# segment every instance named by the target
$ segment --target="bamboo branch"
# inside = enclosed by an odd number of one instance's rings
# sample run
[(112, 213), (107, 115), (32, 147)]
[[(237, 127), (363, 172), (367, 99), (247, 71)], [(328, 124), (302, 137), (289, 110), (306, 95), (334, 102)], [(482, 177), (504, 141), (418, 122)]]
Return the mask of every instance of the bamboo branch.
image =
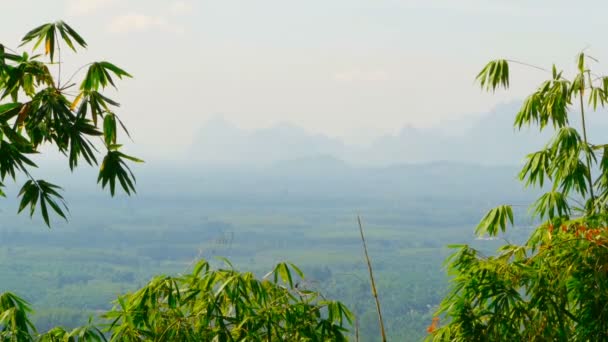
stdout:
[(357, 316), (355, 319), (355, 341), (358, 342), (360, 341), (359, 336), (359, 320)]
[(584, 141), (585, 145), (585, 151), (587, 171), (586, 176), (587, 180), (589, 184), (589, 188), (592, 206), (592, 212), (595, 212), (595, 201), (594, 188), (593, 190), (594, 185), (592, 180), (591, 169), (591, 157), (588, 150), (589, 143), (588, 143), (586, 126), (585, 117), (585, 110), (583, 99), (584, 94), (584, 90), (582, 88), (579, 95), (580, 101), (580, 106), (582, 126), (583, 136)]
[(374, 297), (376, 305), (382, 340), (383, 342), (387, 341), (381, 309), (374, 278), (373, 273), (371, 262), (369, 257), (367, 248), (360, 216), (358, 214), (357, 218), (362, 242), (369, 273), (371, 284), (372, 293)]

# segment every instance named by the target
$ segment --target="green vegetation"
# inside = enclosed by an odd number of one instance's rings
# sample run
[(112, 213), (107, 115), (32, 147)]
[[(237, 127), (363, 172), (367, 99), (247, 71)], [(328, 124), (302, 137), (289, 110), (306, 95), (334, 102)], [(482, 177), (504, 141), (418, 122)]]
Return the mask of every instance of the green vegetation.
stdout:
[[(31, 159), (31, 155), (38, 153), (42, 147), (52, 145), (67, 158), (70, 170), (74, 170), (82, 159), (90, 165), (97, 164), (97, 148), (91, 139), (102, 137), (101, 141), (106, 152), (99, 170), (98, 180), (104, 188), (109, 185), (110, 193), (114, 195), (117, 181), (128, 195), (135, 190), (135, 179), (125, 160), (137, 162), (141, 160), (119, 152), (121, 145), (117, 143), (117, 123), (129, 134), (114, 110), (120, 105), (102, 93), (108, 86), (115, 87), (114, 78), (132, 77), (127, 72), (107, 61), (93, 62), (79, 68), (66, 80), (61, 52), (62, 43), (75, 52), (77, 48), (84, 48), (88, 45), (79, 34), (63, 21), (42, 25), (28, 32), (22, 39), (21, 46), (32, 43), (34, 53), (40, 46), (44, 46), (44, 54), (30, 55), (25, 51), (20, 53), (0, 43), (0, 195), (4, 196), (2, 188), (8, 175), (14, 180), (20, 173), (27, 177), (19, 193), (21, 197), (19, 212), (28, 207), (32, 217), (38, 205), (45, 223), (50, 226), (49, 209), (65, 219), (67, 207), (58, 186), (41, 179), (35, 179), (31, 172), (38, 165)], [(77, 84), (73, 79), (86, 69), (86, 73), (76, 89)], [(50, 69), (57, 69), (55, 74)]]
[(55, 327), (39, 335), (28, 316), (31, 310), (28, 303), (8, 291), (0, 295), (0, 340), (5, 341), (104, 341), (108, 335), (110, 341), (269, 341), (273, 340), (340, 341), (345, 340), (346, 324), (352, 324), (352, 314), (342, 303), (321, 299), (319, 293), (295, 286), (296, 276), (303, 277), (302, 273), (297, 267), (283, 263), (278, 264), (263, 280), (257, 280), (252, 273), (241, 273), (231, 269), (213, 270), (206, 261), (201, 261), (194, 268), (193, 273), (177, 277), (157, 276), (137, 292), (120, 296), (112, 309), (102, 316), (108, 321), (106, 333), (92, 324), (72, 329)]
[[(337, 341), (358, 337), (363, 341), (386, 340), (411, 341), (424, 339), (442, 341), (534, 340), (597, 341), (608, 339), (608, 252), (608, 144), (591, 144), (587, 133), (589, 113), (608, 104), (608, 77), (597, 76), (588, 66), (596, 60), (581, 52), (575, 76), (569, 80), (555, 66), (546, 72), (552, 76), (527, 98), (514, 120), (517, 128), (537, 125), (541, 131), (554, 129), (556, 135), (542, 150), (529, 154), (518, 179), (541, 193), (528, 213), (517, 204), (530, 199), (509, 182), (512, 169), (496, 167), (490, 169), (445, 163), (377, 169), (351, 168), (343, 163), (334, 174), (299, 172), (298, 162), (284, 170), (209, 170), (194, 164), (177, 171), (175, 165), (160, 169), (137, 189), (143, 193), (135, 204), (122, 197), (135, 193), (135, 178), (127, 162), (142, 161), (122, 153), (118, 138), (118, 125), (129, 135), (115, 111), (119, 104), (101, 92), (130, 74), (109, 62), (93, 62), (75, 70), (67, 79), (60, 46), (74, 51), (87, 45), (82, 37), (63, 21), (39, 26), (24, 36), (22, 45), (32, 43), (34, 51), (42, 46), (43, 54), (30, 56), (0, 44), (0, 195), (14, 191), (21, 197), (16, 210), (42, 214), (33, 220), (0, 213), (0, 341), (207, 341), (267, 341), (278, 340)], [(105, 151), (96, 179), (116, 199), (112, 203), (77, 185), (63, 196), (58, 185), (33, 177), (38, 164), (32, 155), (55, 148), (66, 157), (71, 172), (83, 160), (91, 166), (97, 165), (98, 148)], [(482, 87), (492, 91), (508, 85), (511, 60), (491, 61), (477, 76)], [(477, 238), (468, 227), (482, 210), (504, 196), (505, 203), (490, 210), (476, 227)], [(55, 231), (39, 229), (55, 221), (48, 211), (67, 219), (70, 196), (70, 224), (54, 223)], [(366, 238), (356, 220), (355, 209), (366, 219)], [(17, 190), (5, 181), (10, 178), (24, 184)], [(445, 275), (440, 266), (446, 257), (449, 274)], [(458, 249), (450, 257), (445, 245)], [(116, 194), (117, 183), (125, 194)]]
[[(590, 111), (608, 104), (608, 78), (595, 74), (589, 67), (596, 60), (582, 53), (578, 57), (577, 72), (571, 80), (554, 66), (548, 73), (552, 76), (526, 99), (515, 119), (515, 127), (537, 125), (542, 130), (552, 126), (556, 134), (544, 149), (529, 154), (519, 177), (526, 185), (535, 186), (546, 191), (531, 207), (532, 214), (541, 222), (524, 243), (520, 244), (510, 242), (499, 248), (497, 254), (488, 256), (469, 245), (457, 246), (458, 250), (449, 260), (449, 269), (453, 277), (450, 292), (438, 308), (438, 314), (448, 322), (441, 327), (437, 318), (430, 327), (430, 339), (440, 341), (477, 341), (500, 340), (523, 341), (603, 341), (608, 339), (608, 275), (606, 268), (608, 252), (608, 144), (594, 144), (588, 141), (586, 121)], [(482, 220), (477, 229), (477, 233), (497, 236), (506, 231), (509, 223), (513, 223), (513, 206), (504, 205), (490, 211)], [(509, 87), (509, 63), (503, 59), (489, 63), (478, 76), (481, 86), (493, 91), (500, 86)], [(574, 115), (580, 115), (581, 131), (570, 125)]]
[[(489, 252), (503, 242), (476, 240), (470, 229), (489, 201), (485, 196), (465, 194), (453, 199), (421, 201), (415, 193), (402, 193), (400, 199), (374, 200), (365, 198), (355, 205), (338, 200), (311, 205), (307, 198), (285, 200), (277, 190), (277, 197), (244, 201), (246, 193), (192, 197), (204, 192), (197, 188), (172, 198), (172, 187), (166, 193), (151, 195), (147, 184), (154, 188), (164, 180), (147, 178), (146, 167), (139, 174), (137, 201), (96, 197), (92, 185), (89, 193), (77, 193), (68, 187), (66, 199), (70, 202), (73, 214), (68, 224), (58, 223), (51, 232), (40, 229), (43, 223), (16, 216), (8, 210), (0, 214), (2, 225), (0, 232), (0, 290), (16, 291), (31, 303), (35, 311), (31, 318), (41, 332), (58, 325), (72, 329), (110, 310), (112, 301), (121, 293), (138, 291), (156, 274), (172, 275), (190, 272), (194, 260), (206, 259), (216, 268), (225, 266), (216, 256), (228, 257), (236, 269), (251, 271), (260, 279), (276, 264), (287, 260), (299, 266), (306, 276), (298, 285), (344, 303), (359, 321), (360, 341), (380, 341), (378, 322), (353, 207), (364, 214), (365, 233), (385, 322), (388, 341), (421, 341), (435, 309), (446, 292), (447, 279), (441, 265), (450, 251), (443, 246), (453, 243), (468, 243)], [(521, 240), (530, 232), (520, 227), (509, 232), (509, 240)], [(506, 172), (504, 178), (490, 179), (479, 185), (491, 187), (495, 183), (508, 183), (511, 172)], [(190, 183), (187, 175), (177, 173), (184, 182)], [(461, 203), (471, 202), (471, 208), (463, 210)], [(330, 192), (320, 192), (316, 197), (323, 198)], [(354, 341), (354, 324), (349, 335)], [(515, 210), (516, 217), (523, 214)]]
[[(318, 293), (297, 286), (294, 270), (301, 278), (303, 273), (296, 267), (281, 262), (264, 278), (272, 276), (273, 281), (258, 281), (252, 273), (240, 273), (233, 270), (211, 270), (207, 261), (197, 263), (192, 274), (180, 277), (156, 277), (148, 285), (134, 293), (120, 298), (114, 310), (105, 315), (113, 321), (109, 328), (114, 341), (129, 341), (149, 340), (158, 341), (230, 341), (270, 341), (274, 340), (309, 341), (345, 341), (344, 333), (346, 321), (352, 324), (352, 314), (342, 303), (319, 299)], [(279, 279), (284, 283), (279, 285)]]
[[(31, 310), (29, 303), (10, 292), (0, 293), (0, 341), (103, 341), (108, 337), (113, 341), (177, 341), (290, 340), (335, 341), (345, 340), (346, 326), (352, 323), (352, 313), (341, 303), (324, 299), (317, 292), (298, 286), (296, 274), (303, 279), (303, 273), (292, 264), (280, 263), (260, 281), (251, 273), (241, 273), (231, 269), (212, 270), (208, 262), (198, 262), (192, 274), (172, 277), (158, 276), (136, 292), (118, 297), (113, 308), (103, 315), (108, 324), (104, 332), (89, 320), (89, 325), (68, 329), (61, 327), (48, 327), (47, 332), (39, 334), (29, 317)], [(108, 62), (93, 62), (77, 70), (65, 83), (61, 83), (62, 72), (61, 43), (76, 51), (76, 46), (87, 47), (84, 39), (66, 23), (60, 21), (40, 26), (27, 33), (22, 40), (22, 45), (33, 42), (35, 51), (43, 42), (48, 62), (43, 62), (40, 55), (31, 56), (0, 45), (0, 100), (11, 99), (0, 106), (0, 186), (8, 175), (14, 180), (21, 174), (28, 178), (19, 192), (20, 199), (19, 212), (29, 206), (30, 217), (39, 206), (43, 222), (50, 227), (49, 208), (65, 219), (67, 207), (57, 185), (32, 177), (30, 169), (38, 167), (27, 155), (36, 154), (43, 145), (54, 146), (67, 157), (70, 170), (74, 170), (81, 158), (91, 165), (96, 164), (95, 146), (90, 139), (98, 136), (107, 152), (99, 169), (98, 182), (114, 196), (117, 181), (128, 196), (135, 191), (135, 178), (125, 160), (136, 162), (140, 160), (120, 152), (121, 145), (117, 144), (117, 124), (127, 131), (111, 108), (119, 105), (99, 92), (109, 86), (115, 86), (113, 78), (131, 77), (127, 72)], [(57, 278), (59, 287), (87, 282), (93, 279), (82, 273), (66, 275), (62, 272)], [(86, 73), (77, 93), (70, 93), (72, 79), (85, 67)], [(118, 272), (112, 275), (119, 281), (134, 281), (133, 273)], [(19, 263), (11, 261), (2, 265), (20, 272)], [(69, 294), (72, 299), (87, 303), (75, 291)], [(26, 287), (21, 278), (16, 287), (22, 289)], [(48, 67), (57, 67), (56, 78)], [(104, 122), (98, 130), (98, 119)]]

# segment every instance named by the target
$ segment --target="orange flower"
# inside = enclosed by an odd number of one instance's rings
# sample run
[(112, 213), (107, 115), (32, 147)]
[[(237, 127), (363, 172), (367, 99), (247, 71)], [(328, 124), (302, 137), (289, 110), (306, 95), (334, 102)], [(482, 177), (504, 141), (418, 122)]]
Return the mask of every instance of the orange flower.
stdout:
[(432, 333), (436, 330), (439, 323), (439, 319), (438, 317), (434, 317), (431, 324), (427, 328), (427, 333), (431, 334)]

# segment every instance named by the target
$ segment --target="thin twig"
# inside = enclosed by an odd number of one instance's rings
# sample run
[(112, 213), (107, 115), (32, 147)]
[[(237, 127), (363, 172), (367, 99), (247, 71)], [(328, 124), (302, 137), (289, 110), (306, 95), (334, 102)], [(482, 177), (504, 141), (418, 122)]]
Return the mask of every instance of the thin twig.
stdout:
[(371, 284), (372, 293), (374, 297), (378, 316), (382, 341), (385, 342), (387, 341), (386, 336), (381, 310), (380, 303), (378, 297), (377, 290), (375, 284), (371, 262), (368, 254), (365, 237), (364, 236), (363, 229), (360, 217), (358, 214), (357, 218), (362, 242), (369, 273)]
[(595, 212), (595, 197), (593, 188), (594, 186), (592, 179), (591, 170), (591, 157), (587, 149), (589, 145), (587, 137), (584, 106), (583, 98), (584, 94), (584, 90), (581, 90), (579, 95), (580, 99), (581, 120), (582, 122), (583, 137), (586, 149), (585, 150), (587, 168), (586, 177), (588, 181), (591, 200), (592, 206), (592, 211)]
[(83, 69), (92, 64), (94, 63), (88, 63), (78, 68), (70, 77), (66, 82), (66, 84), (70, 83), (75, 76)]
[(550, 70), (531, 64), (515, 60), (507, 59), (505, 60), (512, 63), (523, 65), (543, 71), (547, 72), (551, 72)]
[(361, 341), (359, 339), (359, 321), (358, 317), (356, 317), (355, 324), (355, 341), (357, 342)]
[(58, 57), (58, 70), (57, 85), (57, 89), (60, 89), (61, 87), (61, 66), (62, 62), (61, 53), (61, 45), (59, 40), (57, 39)]
[(1, 45), (4, 49), (9, 51), (16, 55), (19, 55), (17, 51), (6, 46), (2, 44), (0, 44), (0, 47)]
[[(507, 59), (506, 60), (506, 61), (524, 66), (526, 66), (532, 68), (549, 73), (552, 73), (552, 71), (548, 70), (548, 69), (531, 64), (515, 60)], [(568, 81), (568, 79), (562, 76), (559, 78), (562, 80)]]

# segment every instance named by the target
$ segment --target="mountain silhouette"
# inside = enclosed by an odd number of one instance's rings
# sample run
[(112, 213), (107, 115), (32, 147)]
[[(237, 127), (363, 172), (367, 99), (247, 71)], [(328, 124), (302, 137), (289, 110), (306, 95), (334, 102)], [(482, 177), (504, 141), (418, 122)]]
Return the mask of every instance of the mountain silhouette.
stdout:
[[(191, 147), (191, 154), (194, 160), (214, 164), (270, 165), (280, 161), (307, 160), (312, 161), (320, 157), (341, 160), (350, 164), (372, 166), (384, 166), (407, 163), (427, 163), (437, 161), (449, 161), (464, 162), (488, 165), (517, 164), (521, 163), (527, 153), (541, 148), (550, 140), (552, 133), (552, 126), (539, 133), (537, 127), (517, 129), (513, 127), (514, 118), (520, 107), (520, 103), (511, 103), (498, 106), (490, 112), (475, 118), (462, 119), (456, 122), (448, 122), (427, 128), (404, 127), (395, 135), (380, 136), (367, 146), (356, 146), (348, 145), (338, 139), (319, 134), (313, 134), (295, 125), (284, 123), (257, 130), (244, 130), (220, 118), (209, 121), (200, 129)], [(590, 140), (603, 137), (608, 127), (608, 114), (604, 112), (589, 113), (589, 134)], [(572, 113), (571, 124), (578, 128), (580, 120), (576, 113)]]

